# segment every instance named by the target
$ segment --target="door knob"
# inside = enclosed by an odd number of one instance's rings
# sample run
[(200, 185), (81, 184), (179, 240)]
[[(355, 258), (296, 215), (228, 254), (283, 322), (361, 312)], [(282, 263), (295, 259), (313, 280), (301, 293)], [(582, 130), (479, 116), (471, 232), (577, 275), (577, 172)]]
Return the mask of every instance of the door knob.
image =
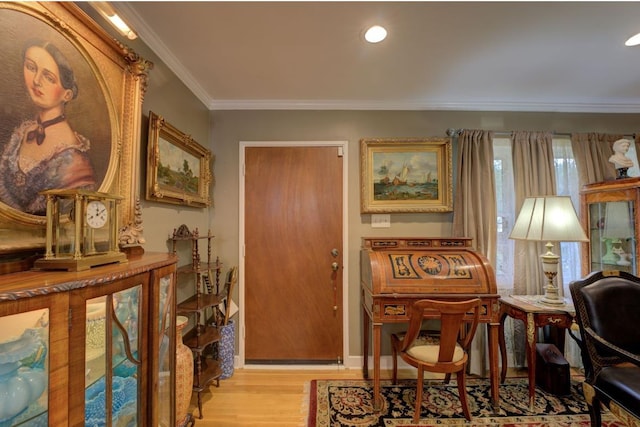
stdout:
[(333, 271), (337, 271), (339, 267), (339, 264), (337, 262), (333, 262), (331, 265), (331, 267)]

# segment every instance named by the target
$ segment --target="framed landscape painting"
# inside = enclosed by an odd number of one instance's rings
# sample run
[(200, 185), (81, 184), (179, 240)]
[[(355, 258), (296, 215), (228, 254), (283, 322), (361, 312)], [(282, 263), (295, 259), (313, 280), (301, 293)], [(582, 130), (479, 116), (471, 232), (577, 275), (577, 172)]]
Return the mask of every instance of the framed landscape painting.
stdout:
[(210, 186), (212, 179), (211, 169), (212, 155), (210, 151), (193, 140), (191, 136), (180, 131), (169, 123), (162, 117), (150, 111), (149, 118), (149, 134), (146, 196), (148, 200), (199, 207), (206, 207), (211, 205)]
[(361, 139), (360, 144), (361, 213), (393, 213), (448, 212), (453, 210), (452, 187), (452, 147), (450, 138), (423, 138), (419, 139)]

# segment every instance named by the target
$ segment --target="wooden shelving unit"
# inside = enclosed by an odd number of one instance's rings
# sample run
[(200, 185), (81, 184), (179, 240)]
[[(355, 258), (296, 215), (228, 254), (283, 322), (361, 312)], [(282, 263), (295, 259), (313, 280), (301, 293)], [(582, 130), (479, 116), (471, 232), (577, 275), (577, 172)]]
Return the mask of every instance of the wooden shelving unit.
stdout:
[[(177, 314), (190, 317), (194, 323), (193, 328), (184, 335), (183, 342), (192, 350), (194, 357), (194, 371), (193, 392), (197, 393), (198, 401), (199, 418), (202, 419), (202, 404), (201, 395), (215, 380), (215, 385), (219, 388), (222, 371), (216, 347), (220, 340), (220, 331), (215, 325), (210, 323), (207, 315), (208, 311), (214, 312), (215, 307), (223, 300), (218, 294), (220, 270), (222, 266), (217, 257), (213, 262), (211, 247), (214, 236), (210, 232), (201, 237), (197, 228), (191, 232), (185, 224), (175, 230), (171, 238), (173, 254), (176, 254), (180, 243), (188, 242), (191, 246), (191, 263), (178, 267), (178, 284), (182, 280), (192, 280), (194, 285), (194, 294), (177, 305)], [(204, 263), (201, 258), (200, 244), (206, 243), (206, 258)]]

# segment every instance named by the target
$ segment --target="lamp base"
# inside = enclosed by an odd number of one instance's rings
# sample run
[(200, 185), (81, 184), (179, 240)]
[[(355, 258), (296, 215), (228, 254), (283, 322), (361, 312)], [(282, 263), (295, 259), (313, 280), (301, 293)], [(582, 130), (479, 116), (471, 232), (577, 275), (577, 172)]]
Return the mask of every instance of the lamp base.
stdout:
[(542, 261), (543, 271), (547, 279), (547, 283), (545, 287), (545, 293), (541, 301), (544, 304), (559, 306), (564, 305), (564, 299), (559, 296), (558, 289), (552, 282), (557, 274), (558, 268), (559, 256), (554, 254), (552, 250), (553, 244), (549, 242), (545, 245), (548, 251), (540, 256)]

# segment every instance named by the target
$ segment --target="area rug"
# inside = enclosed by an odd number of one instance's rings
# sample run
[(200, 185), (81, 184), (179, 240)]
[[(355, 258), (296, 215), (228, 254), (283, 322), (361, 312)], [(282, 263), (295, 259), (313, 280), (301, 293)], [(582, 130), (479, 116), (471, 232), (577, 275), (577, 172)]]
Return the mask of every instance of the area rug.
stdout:
[[(570, 396), (555, 396), (536, 388), (535, 409), (530, 411), (528, 403), (528, 383), (526, 378), (513, 378), (500, 385), (500, 410), (494, 413), (490, 398), (490, 384), (488, 379), (467, 379), (468, 401), (473, 421), (467, 422), (462, 412), (455, 380), (446, 385), (441, 381), (426, 381), (420, 421), (417, 425), (412, 422), (415, 398), (415, 380), (401, 380), (396, 386), (389, 381), (381, 381), (382, 409), (376, 413), (373, 408), (373, 381), (359, 380), (312, 380), (310, 386), (308, 427), (387, 427), (476, 426), (539, 427), (586, 427), (590, 425), (587, 406), (582, 395), (580, 383), (572, 380)], [(603, 412), (603, 427), (625, 427), (608, 413)]]

